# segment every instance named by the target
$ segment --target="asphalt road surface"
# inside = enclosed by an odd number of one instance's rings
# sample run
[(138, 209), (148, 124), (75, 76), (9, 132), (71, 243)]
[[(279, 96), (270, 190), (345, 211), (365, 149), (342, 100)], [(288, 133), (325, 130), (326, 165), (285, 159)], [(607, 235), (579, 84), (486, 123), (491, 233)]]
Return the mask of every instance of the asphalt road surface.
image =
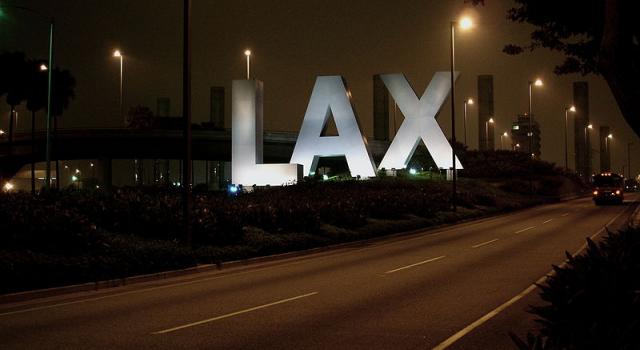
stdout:
[(576, 252), (582, 248), (587, 237), (600, 235), (605, 225), (619, 226), (629, 215), (638, 196), (628, 196), (625, 205), (595, 207), (589, 199), (579, 199), (492, 218), (357, 246), (345, 247), (301, 257), (147, 283), (0, 306), (0, 349), (430, 349), (493, 349), (514, 348), (506, 332), (523, 333), (532, 326), (532, 317), (526, 313), (527, 305), (538, 302), (536, 289), (531, 285), (550, 272), (551, 264), (563, 263), (565, 251)]

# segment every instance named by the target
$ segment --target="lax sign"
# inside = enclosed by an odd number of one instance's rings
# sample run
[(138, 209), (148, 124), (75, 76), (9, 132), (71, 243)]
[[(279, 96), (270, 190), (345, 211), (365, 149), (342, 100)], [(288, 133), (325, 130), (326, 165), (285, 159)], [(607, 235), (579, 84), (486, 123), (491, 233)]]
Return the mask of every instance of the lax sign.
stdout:
[[(343, 77), (339, 76), (319, 76), (316, 80), (293, 153), (289, 164), (263, 164), (263, 82), (255, 80), (235, 80), (232, 84), (232, 182), (239, 185), (252, 186), (280, 185), (293, 183), (315, 172), (320, 157), (345, 156), (352, 177), (376, 177), (376, 168), (368, 148), (366, 138), (361, 132), (353, 105)], [(451, 146), (435, 118), (451, 89), (450, 72), (436, 72), (420, 99), (403, 74), (385, 74), (380, 76), (386, 87), (405, 117), (403, 122), (377, 169), (405, 169), (418, 145), (423, 140), (437, 167), (448, 169), (452, 167)], [(339, 136), (321, 136), (326, 123), (333, 116)], [(456, 169), (462, 169), (462, 165), (456, 157)]]

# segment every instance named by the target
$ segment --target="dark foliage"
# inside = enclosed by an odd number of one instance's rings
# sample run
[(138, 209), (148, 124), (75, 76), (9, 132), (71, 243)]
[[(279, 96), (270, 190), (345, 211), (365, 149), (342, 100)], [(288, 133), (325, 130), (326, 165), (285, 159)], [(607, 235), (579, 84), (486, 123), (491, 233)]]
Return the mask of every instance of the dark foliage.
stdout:
[(589, 240), (587, 251), (582, 255), (573, 258), (567, 253), (568, 261), (565, 267), (554, 267), (555, 274), (549, 278), (542, 288), (541, 297), (547, 304), (532, 309), (533, 313), (538, 316), (541, 327), (539, 335), (529, 334), (526, 342), (512, 335), (519, 349), (640, 349), (640, 229), (629, 228), (608, 236), (599, 244)]

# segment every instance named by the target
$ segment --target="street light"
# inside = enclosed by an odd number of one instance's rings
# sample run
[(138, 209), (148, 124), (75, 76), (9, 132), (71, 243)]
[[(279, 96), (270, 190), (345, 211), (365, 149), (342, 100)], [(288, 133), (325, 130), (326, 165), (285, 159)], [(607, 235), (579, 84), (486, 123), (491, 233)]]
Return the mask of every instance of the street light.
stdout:
[(458, 24), (463, 31), (471, 28), (473, 24), (471, 19), (468, 17), (464, 17), (457, 21), (450, 21), (450, 73), (451, 95), (451, 109), (452, 137), (451, 141), (452, 157), (452, 199), (451, 197), (453, 211), (456, 211), (456, 184), (457, 180), (456, 167), (456, 159), (455, 150), (456, 140), (455, 117), (455, 80), (454, 76), (455, 66), (455, 29)]
[(584, 128), (585, 146), (585, 150), (588, 152), (589, 156), (589, 160), (588, 158), (589, 164), (589, 169), (591, 169), (592, 161), (591, 153), (590, 144), (588, 136), (588, 131), (593, 130), (593, 124), (589, 124)]
[(47, 65), (43, 63), (39, 66), (40, 71), (47, 71), (48, 69)]
[(120, 50), (116, 49), (113, 53), (113, 57), (118, 58), (120, 62), (120, 100), (119, 98), (120, 109), (121, 119), (122, 117), (126, 127), (126, 119), (124, 115), (123, 106), (123, 63), (124, 57)]
[(248, 49), (244, 51), (244, 55), (246, 56), (247, 68), (247, 80), (250, 80), (250, 58), (252, 53), (251, 50)]
[(532, 154), (533, 152), (533, 134), (532, 121), (533, 117), (532, 110), (532, 87), (534, 86), (539, 87), (543, 86), (543, 84), (542, 80), (538, 78), (534, 81), (529, 81), (528, 84), (529, 103), (528, 105), (529, 127), (529, 132), (528, 130), (529, 136), (529, 150)]
[(565, 108), (565, 119), (564, 128), (565, 148), (565, 169), (568, 169), (568, 113), (571, 112), (575, 113), (577, 111), (576, 110), (575, 106), (573, 106)]
[(471, 98), (469, 98), (464, 101), (464, 126), (463, 124), (464, 132), (464, 143), (466, 147), (467, 145), (467, 111), (468, 105), (472, 105), (474, 104), (474, 100)]
[(489, 124), (493, 124), (494, 123), (494, 119), (492, 118), (488, 118), (490, 119), (486, 122), (485, 123), (485, 127), (486, 145), (486, 150), (489, 150)]
[(508, 132), (506, 131), (500, 136), (501, 140), (501, 149), (503, 150), (505, 149), (503, 139), (507, 137), (508, 137)]

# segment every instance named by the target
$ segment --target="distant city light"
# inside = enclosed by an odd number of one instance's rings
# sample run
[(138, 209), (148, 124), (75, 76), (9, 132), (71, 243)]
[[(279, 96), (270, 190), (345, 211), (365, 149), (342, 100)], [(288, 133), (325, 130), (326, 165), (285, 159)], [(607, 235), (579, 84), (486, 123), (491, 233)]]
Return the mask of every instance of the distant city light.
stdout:
[(46, 63), (45, 65), (44, 63), (39, 66), (40, 71), (47, 71), (48, 67), (47, 69)]
[(494, 123), (494, 119), (492, 118), (491, 117), (488, 121), (488, 123)]
[(227, 187), (227, 191), (230, 196), (236, 196), (238, 195), (240, 191), (240, 187), (237, 185), (233, 184), (229, 184)]
[(539, 87), (544, 85), (543, 84), (543, 83), (541, 79), (536, 79), (534, 83), (534, 85)]
[(586, 127), (589, 129), (593, 129), (593, 125), (591, 124), (590, 124)]
[(4, 135), (5, 133), (5, 131), (1, 129), (0, 130), (0, 136)]
[(244, 51), (245, 56), (251, 56), (252, 53), (251, 50), (248, 49)]
[(471, 98), (470, 97), (467, 101), (467, 104), (472, 105), (474, 104), (474, 100)]
[(78, 174), (80, 173), (80, 170), (79, 169), (75, 169), (75, 173)]
[(410, 168), (409, 171), (410, 174), (413, 175), (417, 174), (417, 170), (414, 168)]
[(508, 137), (508, 132), (505, 131), (503, 134), (504, 137)]
[(115, 50), (113, 54), (113, 57), (122, 57), (122, 55), (120, 51), (121, 50)]
[(607, 137), (607, 138), (612, 139), (613, 139), (613, 135), (611, 134), (610, 133)]
[(78, 177), (75, 175), (74, 174), (71, 178), (72, 182), (74, 182), (78, 181)]
[(90, 165), (90, 167), (94, 167), (94, 163), (91, 162)]
[(576, 112), (576, 107), (575, 106), (571, 106), (569, 109), (569, 111), (574, 112)]
[(329, 179), (329, 176), (325, 174), (323, 176), (323, 180), (325, 180), (325, 181)]
[(5, 192), (9, 192), (13, 190), (14, 189), (14, 185), (10, 182), (6, 182), (4, 186), (3, 185), (3, 189)]

